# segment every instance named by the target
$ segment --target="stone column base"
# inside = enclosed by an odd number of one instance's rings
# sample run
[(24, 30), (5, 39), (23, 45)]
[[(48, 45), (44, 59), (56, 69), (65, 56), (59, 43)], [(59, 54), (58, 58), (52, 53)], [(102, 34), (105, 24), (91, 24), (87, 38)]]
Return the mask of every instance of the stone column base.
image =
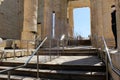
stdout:
[(35, 48), (35, 35), (37, 35), (31, 32), (22, 32), (21, 41), (21, 48), (31, 48), (29, 49), (33, 48), (31, 49)]

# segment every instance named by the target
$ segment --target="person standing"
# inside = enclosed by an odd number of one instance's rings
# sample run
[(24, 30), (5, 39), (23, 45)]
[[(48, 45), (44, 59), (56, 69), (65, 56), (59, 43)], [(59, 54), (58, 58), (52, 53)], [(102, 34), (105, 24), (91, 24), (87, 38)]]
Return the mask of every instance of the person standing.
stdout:
[(116, 22), (116, 10), (115, 5), (113, 5), (111, 6), (112, 10), (111, 16), (112, 18), (112, 22), (111, 20), (112, 24), (112, 30), (115, 40), (115, 50), (117, 47), (117, 35)]

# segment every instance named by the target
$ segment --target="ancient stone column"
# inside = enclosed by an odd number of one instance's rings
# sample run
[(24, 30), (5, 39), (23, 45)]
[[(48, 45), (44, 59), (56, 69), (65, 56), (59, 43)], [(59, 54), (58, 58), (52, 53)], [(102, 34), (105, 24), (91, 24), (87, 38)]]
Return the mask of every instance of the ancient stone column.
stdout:
[(91, 0), (91, 7), (90, 5), (91, 11), (91, 33), (92, 45), (96, 47), (96, 39), (97, 35), (96, 26), (97, 19), (96, 21), (96, 13), (97, 15), (96, 10), (96, 5), (95, 7), (96, 3), (95, 0)]
[(93, 14), (94, 10), (93, 7), (94, 9), (93, 2), (94, 1), (90, 0), (91, 1), (90, 5), (91, 15), (91, 37), (93, 40), (93, 34), (94, 30), (93, 31), (94, 27), (93, 29), (94, 26), (93, 21), (94, 15), (93, 17), (94, 12)]
[(38, 25), (37, 23), (38, 29), (38, 36), (40, 36), (42, 40), (43, 37), (44, 39), (44, 34), (43, 36), (44, 30), (43, 31), (44, 27), (43, 28), (44, 24), (44, 21), (43, 23), (44, 19), (44, 0), (38, 0), (38, 20), (37, 21)]
[(97, 18), (96, 22), (96, 26), (97, 38), (97, 47), (102, 47), (103, 43), (102, 45), (103, 42), (102, 40), (103, 32), (103, 21), (102, 8), (102, 0), (96, 0), (96, 18)]
[(69, 29), (68, 27), (69, 31), (68, 30), (70, 37), (73, 37), (74, 28), (73, 21), (73, 7), (69, 7)]
[(103, 7), (102, 11), (103, 9), (103, 26), (104, 30), (103, 28), (104, 36), (105, 37), (108, 47), (113, 47), (114, 45), (114, 39), (111, 26), (112, 25), (111, 22), (111, 5), (109, 0), (104, 0), (102, 1)]
[(22, 39), (25, 40), (34, 40), (34, 32), (37, 32), (37, 14), (38, 4), (38, 0), (24, 0), (24, 21), (23, 26)]
[[(120, 0), (116, 0), (116, 14), (117, 28), (117, 40), (118, 48), (118, 52), (112, 55), (112, 60), (115, 67), (120, 70), (120, 65), (119, 67), (120, 63), (119, 60), (120, 62), (120, 34), (119, 36), (120, 32)], [(120, 80), (120, 76), (119, 76), (114, 73), (113, 74), (113, 78), (116, 80)]]
[(43, 22), (44, 25), (42, 26), (43, 28), (43, 38), (46, 37), (47, 37), (51, 38), (52, 32), (52, 11), (53, 13), (52, 8), (52, 4), (51, 0), (44, 0), (44, 9), (43, 16), (44, 16), (43, 20), (44, 24)]
[(117, 37), (118, 43), (117, 41), (119, 52), (120, 50), (120, 34), (119, 36), (120, 32), (120, 0), (116, 0), (116, 13), (117, 25)]
[(67, 35), (67, 0), (54, 0), (54, 1), (53, 5), (54, 3), (53, 11), (54, 11), (56, 16), (55, 17), (55, 37), (56, 39), (60, 39), (60, 38), (63, 34)]
[(44, 5), (43, 10), (43, 16), (42, 27), (41, 25), (42, 33), (41, 31), (42, 35), (42, 39), (46, 37), (48, 37), (48, 38), (44, 46), (45, 47), (51, 47), (52, 43), (51, 44), (52, 32), (52, 25), (53, 19), (52, 21), (52, 16), (53, 10), (52, 12), (53, 8), (52, 5), (53, 7), (52, 3), (54, 3), (50, 0), (44, 0), (43, 4), (44, 3), (43, 7)]
[(65, 34), (67, 38), (68, 33), (67, 28), (68, 27), (67, 24), (67, 0), (61, 0), (61, 24), (62, 30), (61, 35)]
[(38, 4), (38, 0), (24, 0), (24, 19), (23, 26), (23, 30), (21, 38), (23, 40), (34, 40), (35, 38), (36, 33), (35, 35), (36, 32), (37, 34), (37, 16)]

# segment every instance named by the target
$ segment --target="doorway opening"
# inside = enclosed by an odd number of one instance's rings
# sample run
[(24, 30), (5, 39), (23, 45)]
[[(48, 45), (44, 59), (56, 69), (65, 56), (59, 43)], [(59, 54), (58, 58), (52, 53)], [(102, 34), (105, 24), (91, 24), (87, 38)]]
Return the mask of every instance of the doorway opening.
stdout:
[(89, 39), (91, 34), (91, 26), (90, 21), (91, 23), (90, 16), (90, 8), (89, 7), (86, 7), (82, 8), (76, 8), (73, 10), (74, 20), (74, 38), (81, 39)]

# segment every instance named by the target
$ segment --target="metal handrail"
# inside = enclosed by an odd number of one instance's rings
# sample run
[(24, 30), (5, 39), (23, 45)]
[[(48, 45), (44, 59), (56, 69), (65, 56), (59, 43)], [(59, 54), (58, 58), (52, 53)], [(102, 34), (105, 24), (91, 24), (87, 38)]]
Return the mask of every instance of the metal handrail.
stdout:
[(102, 39), (104, 43), (105, 48), (107, 55), (110, 65), (111, 69), (120, 77), (120, 70), (114, 67), (112, 61), (111, 57), (110, 56), (110, 52), (109, 51), (105, 40), (103, 36)]
[(64, 54), (64, 49), (65, 45), (64, 41), (66, 37), (66, 35), (64, 34), (62, 35), (61, 36), (60, 41), (62, 41), (62, 48)]
[(36, 49), (33, 53), (24, 64), (19, 66), (13, 67), (8, 69), (2, 70), (0, 72), (1, 73), (13, 70), (27, 66), (27, 65), (35, 54), (37, 53), (39, 49), (44, 43), (47, 39), (47, 37), (45, 37), (43, 41), (41, 43)]

